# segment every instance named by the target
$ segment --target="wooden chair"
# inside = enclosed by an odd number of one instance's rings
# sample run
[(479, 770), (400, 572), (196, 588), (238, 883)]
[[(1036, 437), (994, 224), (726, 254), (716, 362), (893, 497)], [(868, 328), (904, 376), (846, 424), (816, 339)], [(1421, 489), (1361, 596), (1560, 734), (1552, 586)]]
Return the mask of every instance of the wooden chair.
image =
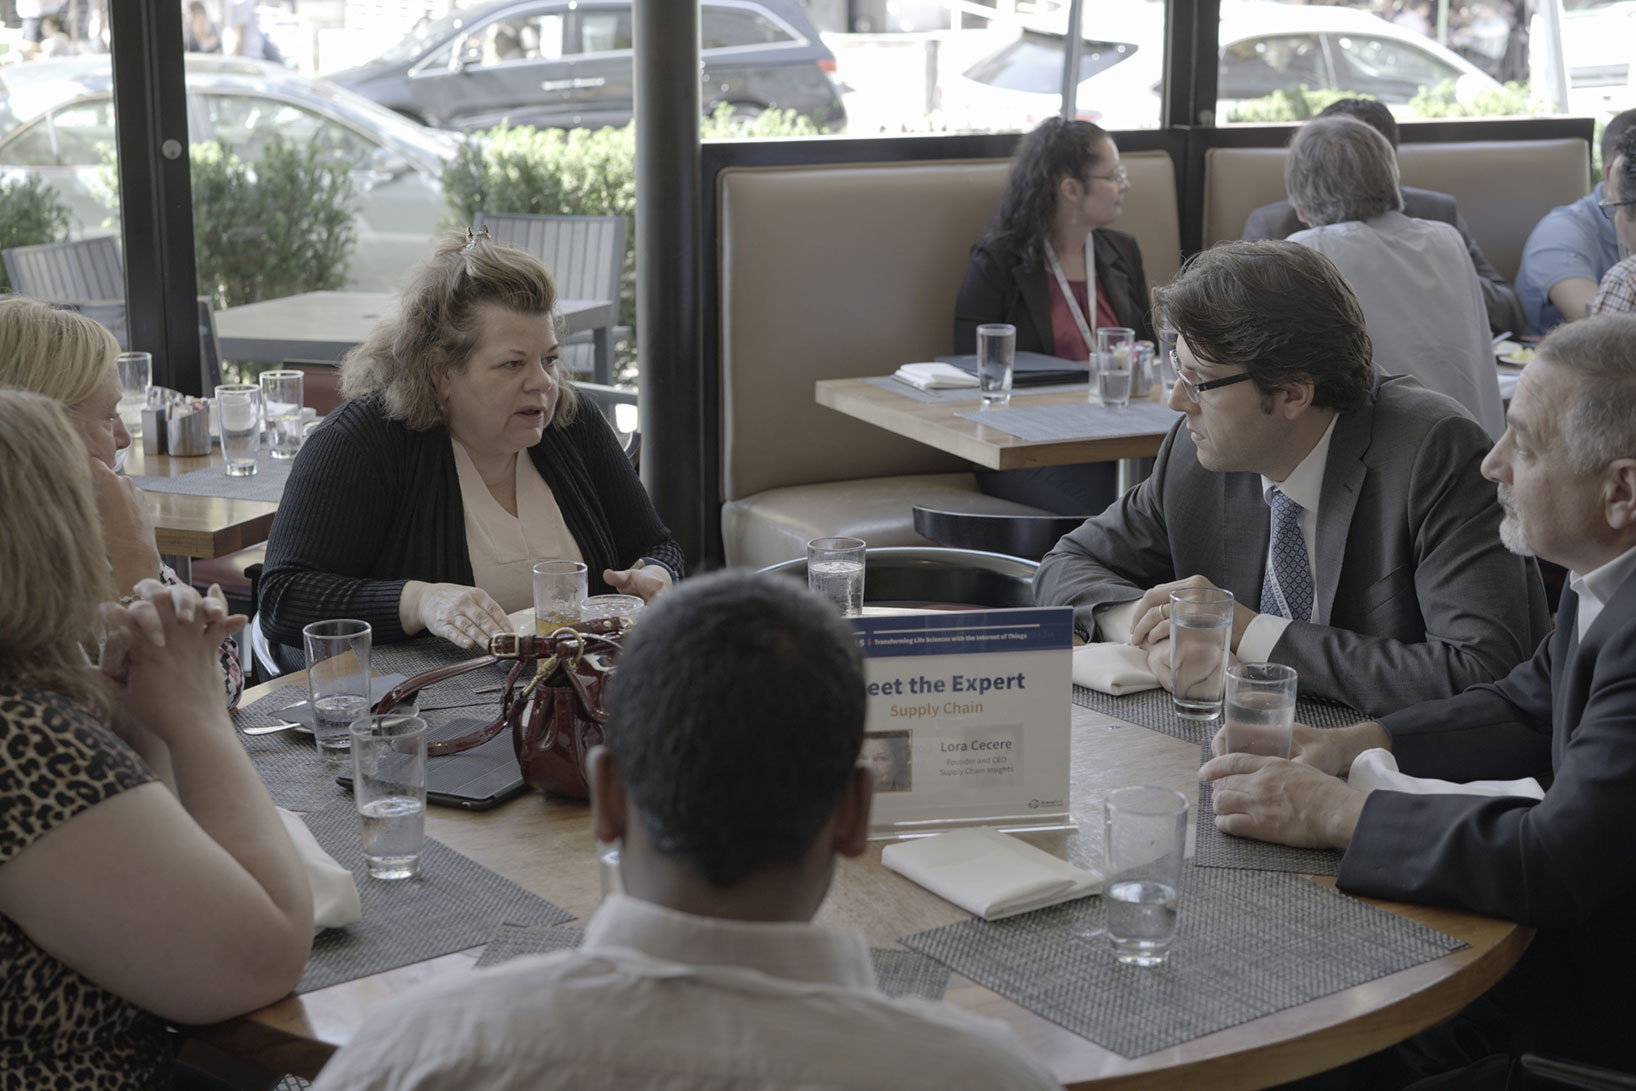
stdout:
[[(621, 216), (557, 216), (477, 212), (472, 225), (474, 230), (487, 226), (494, 241), (536, 254), (553, 274), (561, 299), (620, 301), (620, 283), (626, 248), (626, 219)], [(563, 360), (576, 371), (591, 370), (596, 383), (611, 383), (611, 348), (614, 326), (573, 334), (564, 339)]]
[(122, 301), (125, 297), (125, 273), (118, 241), (114, 236), (100, 236), (75, 241), (9, 248), (1, 253), (14, 293), (50, 301)]

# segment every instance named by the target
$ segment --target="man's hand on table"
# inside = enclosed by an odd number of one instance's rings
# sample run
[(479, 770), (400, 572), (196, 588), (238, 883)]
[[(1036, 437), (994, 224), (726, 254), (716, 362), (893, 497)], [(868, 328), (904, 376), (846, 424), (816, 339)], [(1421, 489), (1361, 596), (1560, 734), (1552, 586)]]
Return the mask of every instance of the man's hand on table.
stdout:
[[(1148, 667), (1165, 691), (1174, 691), (1171, 662), (1171, 641), (1167, 637), (1146, 646)], [(1227, 658), (1227, 667), (1234, 665), (1239, 661), (1236, 655), (1229, 651)]]
[[(1320, 729), (1298, 722), (1293, 725), (1291, 759), (1333, 776), (1346, 776), (1354, 759), (1366, 750), (1378, 748), (1390, 751), (1392, 747), (1391, 736), (1378, 722), (1368, 721), (1336, 729)], [(1218, 757), (1226, 754), (1226, 730), (1223, 726), (1212, 739), (1212, 753)]]
[[(1217, 586), (1202, 575), (1194, 575), (1184, 579), (1156, 586), (1146, 592), (1138, 602), (1134, 613), (1129, 643), (1136, 646), (1151, 645), (1169, 640), (1169, 596), (1172, 591), (1188, 588), (1213, 588)], [(1258, 614), (1235, 599), (1229, 649), (1236, 654), (1245, 629)], [(1168, 677), (1168, 652), (1166, 653), (1166, 672), (1161, 678)]]
[(1367, 796), (1305, 762), (1235, 752), (1211, 759), (1199, 770), (1200, 781), (1214, 784), (1213, 801), (1216, 828), (1228, 834), (1299, 847), (1343, 848), (1347, 847)]

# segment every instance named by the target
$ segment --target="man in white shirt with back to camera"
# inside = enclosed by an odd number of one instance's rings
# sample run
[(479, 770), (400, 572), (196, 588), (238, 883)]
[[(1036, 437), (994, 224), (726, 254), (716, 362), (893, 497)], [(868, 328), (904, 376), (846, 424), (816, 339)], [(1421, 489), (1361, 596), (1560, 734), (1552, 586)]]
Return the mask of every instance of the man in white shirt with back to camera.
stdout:
[(646, 612), (623, 652), (611, 693), (606, 745), (590, 755), (596, 839), (622, 842), (620, 866), (625, 893), (605, 900), (576, 951), (527, 958), (432, 983), (387, 1005), (323, 1069), (315, 1091), (434, 1091), (614, 1087), (625, 1089), (930, 1088), (1040, 1089), (1060, 1086), (1004, 1026), (928, 1000), (889, 998), (876, 988), (867, 944), (860, 935), (810, 924), (830, 884), (837, 854), (856, 857), (866, 849), (872, 774), (859, 763), (866, 697), (855, 635), (828, 605), (788, 578), (729, 572), (687, 581)]

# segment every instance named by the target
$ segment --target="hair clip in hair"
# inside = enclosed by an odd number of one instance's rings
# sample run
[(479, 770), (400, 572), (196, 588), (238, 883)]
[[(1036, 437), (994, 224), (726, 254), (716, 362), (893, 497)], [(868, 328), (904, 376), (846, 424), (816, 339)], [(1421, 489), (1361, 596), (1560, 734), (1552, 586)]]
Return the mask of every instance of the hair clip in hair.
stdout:
[(462, 250), (469, 250), (479, 241), (491, 241), (491, 234), (488, 225), (484, 224), (475, 233), (468, 227), (466, 231), (467, 238)]

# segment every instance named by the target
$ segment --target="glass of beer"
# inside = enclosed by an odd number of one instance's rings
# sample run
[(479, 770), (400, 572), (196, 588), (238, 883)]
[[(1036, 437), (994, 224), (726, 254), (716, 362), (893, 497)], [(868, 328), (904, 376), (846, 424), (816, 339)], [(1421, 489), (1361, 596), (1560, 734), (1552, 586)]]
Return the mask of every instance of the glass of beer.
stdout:
[(556, 559), (537, 562), (532, 569), (536, 633), (546, 635), (561, 625), (578, 623), (581, 619), (581, 607), (588, 591), (588, 569), (584, 562)]

